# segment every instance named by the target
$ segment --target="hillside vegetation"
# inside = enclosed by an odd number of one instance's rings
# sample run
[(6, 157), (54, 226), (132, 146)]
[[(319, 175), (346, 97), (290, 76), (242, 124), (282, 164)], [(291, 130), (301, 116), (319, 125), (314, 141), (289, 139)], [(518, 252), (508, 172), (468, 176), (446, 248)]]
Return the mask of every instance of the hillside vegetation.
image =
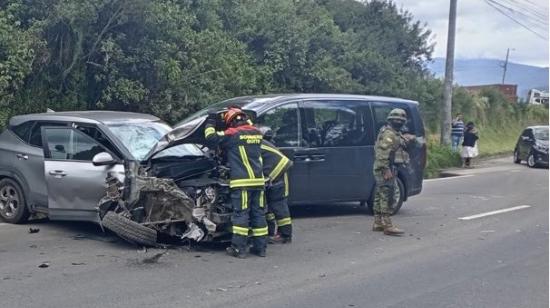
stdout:
[[(426, 69), (433, 52), (430, 29), (391, 1), (317, 0), (92, 0), (82, 1), (60, 0), (0, 0), (0, 130), (6, 118), (16, 114), (44, 111), (48, 108), (59, 110), (108, 109), (152, 113), (172, 123), (207, 105), (230, 97), (265, 93), (314, 92), (353, 93), (401, 97), (419, 101), (426, 125), (431, 132), (437, 133), (442, 99), (442, 84)], [(486, 93), (479, 98), (457, 89), (454, 100), (454, 108), (480, 124), (487, 135), (483, 137), (482, 152), (498, 152), (509, 147), (490, 140), (503, 132), (499, 123), (508, 123), (506, 129), (511, 131), (530, 121), (540, 121), (544, 116), (543, 112), (534, 116), (506, 103), (494, 93)], [(441, 156), (433, 149), (433, 158)]]

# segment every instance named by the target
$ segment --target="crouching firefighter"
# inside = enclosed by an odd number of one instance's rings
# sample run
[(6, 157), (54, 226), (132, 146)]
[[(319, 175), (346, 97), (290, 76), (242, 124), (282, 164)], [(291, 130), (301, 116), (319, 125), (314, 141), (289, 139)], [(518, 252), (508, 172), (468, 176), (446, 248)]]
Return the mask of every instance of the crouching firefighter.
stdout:
[(406, 164), (408, 161), (408, 155), (406, 151), (406, 145), (409, 140), (411, 135), (403, 136), (401, 130), (407, 119), (406, 112), (402, 109), (396, 108), (391, 111), (387, 118), (387, 124), (380, 129), (375, 146), (374, 176), (376, 181), (374, 203), (374, 220), (373, 231), (382, 231), (387, 235), (399, 235), (405, 233), (392, 223), (390, 216), (393, 211), (393, 205), (397, 200), (394, 198), (396, 186), (397, 169), (399, 164)]
[(270, 243), (290, 243), (292, 239), (292, 223), (288, 203), (289, 188), (287, 171), (292, 165), (292, 161), (289, 159), (271, 143), (272, 131), (267, 128), (261, 128), (264, 138), (261, 147), (261, 153), (263, 164), (263, 173), (266, 180), (266, 197), (268, 212), (266, 216), (268, 226), (269, 240)]
[(205, 131), (205, 137), (209, 145), (219, 145), (226, 156), (225, 159), (230, 169), (230, 179), (231, 201), (233, 210), (232, 219), (232, 245), (226, 249), (229, 255), (240, 258), (246, 258), (249, 232), (252, 237), (252, 246), (249, 252), (265, 258), (268, 230), (265, 218), (264, 193), (264, 180), (262, 172), (261, 149), (262, 135), (252, 124), (247, 115), (238, 108), (231, 108), (223, 114), (223, 119), (226, 125), (226, 131), (216, 131), (215, 127), (217, 114), (209, 113)]

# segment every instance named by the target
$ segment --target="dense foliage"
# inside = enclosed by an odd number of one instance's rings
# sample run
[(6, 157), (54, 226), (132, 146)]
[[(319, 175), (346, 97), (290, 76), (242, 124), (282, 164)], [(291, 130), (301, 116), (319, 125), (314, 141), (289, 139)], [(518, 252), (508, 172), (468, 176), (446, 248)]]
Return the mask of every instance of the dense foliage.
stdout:
[[(425, 66), (432, 54), (431, 33), (409, 13), (388, 0), (356, 1), (352, 0), (43, 0), (2, 0), (0, 4), (0, 123), (13, 114), (45, 111), (47, 107), (56, 110), (105, 109), (153, 113), (170, 122), (174, 122), (203, 106), (233, 96), (279, 92), (339, 92), (394, 96), (419, 100), (427, 128), (433, 133), (438, 130), (442, 97), (442, 81), (432, 78)], [(458, 88), (454, 94), (453, 112), (460, 111), (481, 124), (504, 123), (503, 119), (522, 119), (528, 113), (513, 106), (492, 90), (477, 98)], [(548, 115), (546, 109), (537, 119)]]
[(432, 50), (429, 40), (430, 32), (391, 2), (381, 1), (359, 2), (352, 0), (149, 0), (8, 0), (0, 2), (0, 105), (11, 114), (45, 110), (113, 109), (154, 113), (169, 121), (179, 120), (186, 114), (210, 103), (233, 96), (274, 92), (343, 92), (401, 96), (425, 101), (427, 106), (438, 101), (430, 92), (424, 61), (430, 58)]

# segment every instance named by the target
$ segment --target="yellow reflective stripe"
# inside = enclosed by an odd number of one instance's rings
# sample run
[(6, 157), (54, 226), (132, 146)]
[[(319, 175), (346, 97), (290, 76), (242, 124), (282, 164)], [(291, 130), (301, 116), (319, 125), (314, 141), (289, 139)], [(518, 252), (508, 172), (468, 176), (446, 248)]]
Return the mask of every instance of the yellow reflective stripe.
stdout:
[(291, 218), (289, 217), (285, 218), (282, 219), (278, 220), (277, 219), (277, 224), (279, 227), (282, 226), (289, 225), (293, 222), (291, 222)]
[(239, 146), (239, 148), (241, 159), (247, 171), (249, 178), (255, 178), (252, 168), (250, 165), (246, 151), (244, 147), (245, 146)]
[(260, 193), (260, 199), (259, 204), (260, 208), (263, 208), (264, 206), (264, 191), (263, 189)]
[(225, 136), (225, 133), (223, 131), (219, 131), (215, 133), (219, 136)]
[(268, 234), (268, 227), (264, 227), (262, 228), (251, 228), (252, 232), (252, 236), (267, 236)]
[(243, 210), (247, 209), (248, 205), (248, 195), (246, 190), (242, 190), (241, 192), (241, 196), (242, 208)]
[(230, 188), (239, 187), (247, 187), (262, 186), (266, 183), (265, 182), (263, 178), (260, 178), (256, 179), (247, 179), (231, 180), (229, 184), (230, 184)]
[(250, 229), (237, 226), (232, 226), (232, 233), (235, 234), (243, 236), (248, 236), (249, 232), (249, 230)]
[(216, 132), (214, 127), (207, 127), (205, 130), (205, 137), (207, 137), (215, 133)]
[(289, 196), (289, 188), (288, 173), (285, 173), (284, 176), (284, 181), (285, 189), (284, 196), (287, 197)]
[(281, 160), (277, 165), (274, 170), (270, 173), (269, 177), (272, 179), (277, 179), (280, 174), (283, 170), (284, 168), (287, 164), (289, 160), (289, 159), (283, 156)]

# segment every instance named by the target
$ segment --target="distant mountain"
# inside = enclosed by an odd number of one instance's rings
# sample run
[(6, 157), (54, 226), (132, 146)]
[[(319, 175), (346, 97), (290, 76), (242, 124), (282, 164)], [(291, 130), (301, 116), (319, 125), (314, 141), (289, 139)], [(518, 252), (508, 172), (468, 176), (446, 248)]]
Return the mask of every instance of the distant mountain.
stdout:
[[(489, 84), (501, 84), (503, 71), (502, 66), (504, 61), (493, 59), (456, 59), (454, 66), (454, 82), (460, 85), (467, 86)], [(548, 90), (549, 78), (549, 67), (539, 67), (509, 62), (505, 82), (506, 84), (518, 84), (518, 97), (525, 99), (529, 90), (533, 88), (541, 90)], [(436, 77), (444, 77), (445, 67), (445, 58), (435, 58), (433, 62), (428, 65), (428, 68), (434, 73)]]

